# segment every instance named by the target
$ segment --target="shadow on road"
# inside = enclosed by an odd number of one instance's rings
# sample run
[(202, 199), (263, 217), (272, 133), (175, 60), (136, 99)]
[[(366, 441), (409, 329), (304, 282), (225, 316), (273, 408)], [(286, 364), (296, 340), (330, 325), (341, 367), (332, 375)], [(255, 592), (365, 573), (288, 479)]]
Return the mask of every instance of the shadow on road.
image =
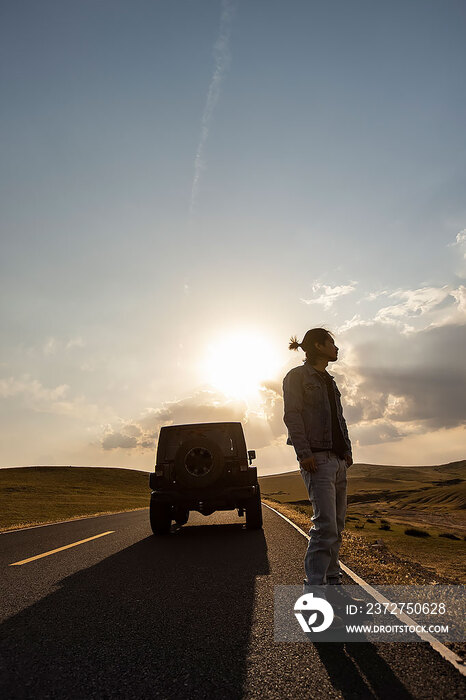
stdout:
[(394, 700), (412, 700), (413, 696), (395, 674), (385, 660), (380, 657), (375, 646), (370, 643), (316, 643), (315, 648), (331, 679), (333, 688), (340, 691), (343, 698), (357, 700), (361, 699)]
[(4, 623), (2, 627), (2, 657), (4, 669), (8, 669), (8, 688), (3, 684), (3, 697), (88, 698), (92, 697), (203, 698), (209, 697), (240, 698), (245, 677), (249, 637), (253, 613), (255, 576), (269, 573), (265, 539), (262, 531), (248, 532), (240, 525), (187, 526), (167, 537), (148, 537), (95, 565), (61, 581), (59, 589)]
[(374, 645), (367, 643), (274, 643), (272, 580), (262, 581), (256, 592), (256, 577), (269, 575), (272, 562), (274, 582), (293, 583), (301, 572), (285, 522), (274, 516), (269, 524), (269, 552), (262, 531), (249, 532), (240, 524), (186, 526), (167, 537), (143, 536), (141, 540), (94, 565), (58, 582), (56, 590), (5, 622), (0, 628), (2, 669), (0, 680), (0, 698), (68, 699), (109, 698), (232, 699), (260, 697), (302, 700), (330, 698), (387, 700), (428, 697), (461, 698), (460, 679), (436, 657), (422, 658), (419, 644)]

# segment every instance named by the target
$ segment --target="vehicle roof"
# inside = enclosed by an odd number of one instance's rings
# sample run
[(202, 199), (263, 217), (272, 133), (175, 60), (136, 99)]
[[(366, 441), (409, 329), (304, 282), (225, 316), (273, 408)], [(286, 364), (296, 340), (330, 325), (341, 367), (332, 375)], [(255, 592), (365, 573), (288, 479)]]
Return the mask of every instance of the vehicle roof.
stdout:
[(210, 427), (208, 426), (213, 426), (217, 428), (221, 426), (227, 427), (228, 426), (235, 426), (236, 429), (238, 426), (242, 427), (241, 422), (237, 421), (224, 421), (214, 422), (210, 422), (200, 423), (191, 423), (171, 425), (167, 426), (163, 426), (160, 430), (167, 430), (183, 428), (200, 428), (204, 429)]

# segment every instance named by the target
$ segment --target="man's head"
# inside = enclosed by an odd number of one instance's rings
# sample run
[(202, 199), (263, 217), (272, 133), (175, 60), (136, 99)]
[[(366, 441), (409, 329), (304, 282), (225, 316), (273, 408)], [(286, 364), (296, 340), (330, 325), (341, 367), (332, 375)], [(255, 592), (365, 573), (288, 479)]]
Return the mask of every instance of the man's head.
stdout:
[(293, 349), (302, 348), (306, 354), (306, 360), (312, 364), (320, 359), (326, 360), (330, 362), (336, 361), (338, 356), (338, 347), (336, 347), (332, 334), (324, 328), (314, 328), (307, 331), (301, 343), (298, 342), (296, 337), (292, 337), (288, 348)]

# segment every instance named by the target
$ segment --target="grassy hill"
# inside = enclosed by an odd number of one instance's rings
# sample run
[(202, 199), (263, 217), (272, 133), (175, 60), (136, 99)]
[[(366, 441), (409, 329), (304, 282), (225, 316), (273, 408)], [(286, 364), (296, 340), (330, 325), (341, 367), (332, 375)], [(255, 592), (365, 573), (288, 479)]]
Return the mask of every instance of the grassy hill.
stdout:
[[(440, 486), (442, 490), (449, 485), (458, 488), (458, 484), (466, 481), (466, 459), (448, 464), (431, 467), (415, 466), (406, 467), (362, 464), (355, 464), (348, 471), (348, 490), (349, 500), (353, 502), (372, 500), (379, 500), (381, 494), (387, 494), (392, 501), (392, 496), (405, 492), (412, 492), (413, 496), (421, 490), (431, 489)], [(288, 473), (260, 477), (261, 489), (262, 493), (281, 502), (289, 502), (307, 499), (307, 493), (300, 472), (296, 470)]]
[(148, 473), (129, 469), (88, 467), (26, 467), (0, 469), (0, 531), (28, 524), (52, 522), (99, 513), (116, 512), (149, 506), (150, 493)]

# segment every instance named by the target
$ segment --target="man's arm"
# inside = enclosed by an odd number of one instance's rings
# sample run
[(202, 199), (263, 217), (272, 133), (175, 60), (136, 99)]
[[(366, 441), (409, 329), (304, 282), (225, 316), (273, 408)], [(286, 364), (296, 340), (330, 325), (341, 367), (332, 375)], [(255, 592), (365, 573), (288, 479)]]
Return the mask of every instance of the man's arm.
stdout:
[(340, 404), (340, 410), (341, 422), (343, 430), (343, 434), (346, 440), (349, 445), (349, 450), (345, 453), (344, 458), (348, 468), (353, 464), (352, 451), (352, 446), (351, 441), (349, 437), (346, 420), (345, 419), (343, 413), (339, 391), (337, 391), (336, 396)]
[(343, 413), (341, 417), (342, 419), (343, 433), (346, 440), (349, 445), (349, 449), (348, 453), (351, 457), (352, 455), (352, 445), (351, 441), (349, 437), (346, 421), (343, 415)]
[(283, 383), (284, 414), (283, 418), (286, 425), (298, 459), (301, 462), (313, 457), (312, 451), (308, 440), (306, 436), (304, 422), (302, 417), (303, 403), (303, 388), (301, 378), (297, 372), (290, 371), (284, 378)]

